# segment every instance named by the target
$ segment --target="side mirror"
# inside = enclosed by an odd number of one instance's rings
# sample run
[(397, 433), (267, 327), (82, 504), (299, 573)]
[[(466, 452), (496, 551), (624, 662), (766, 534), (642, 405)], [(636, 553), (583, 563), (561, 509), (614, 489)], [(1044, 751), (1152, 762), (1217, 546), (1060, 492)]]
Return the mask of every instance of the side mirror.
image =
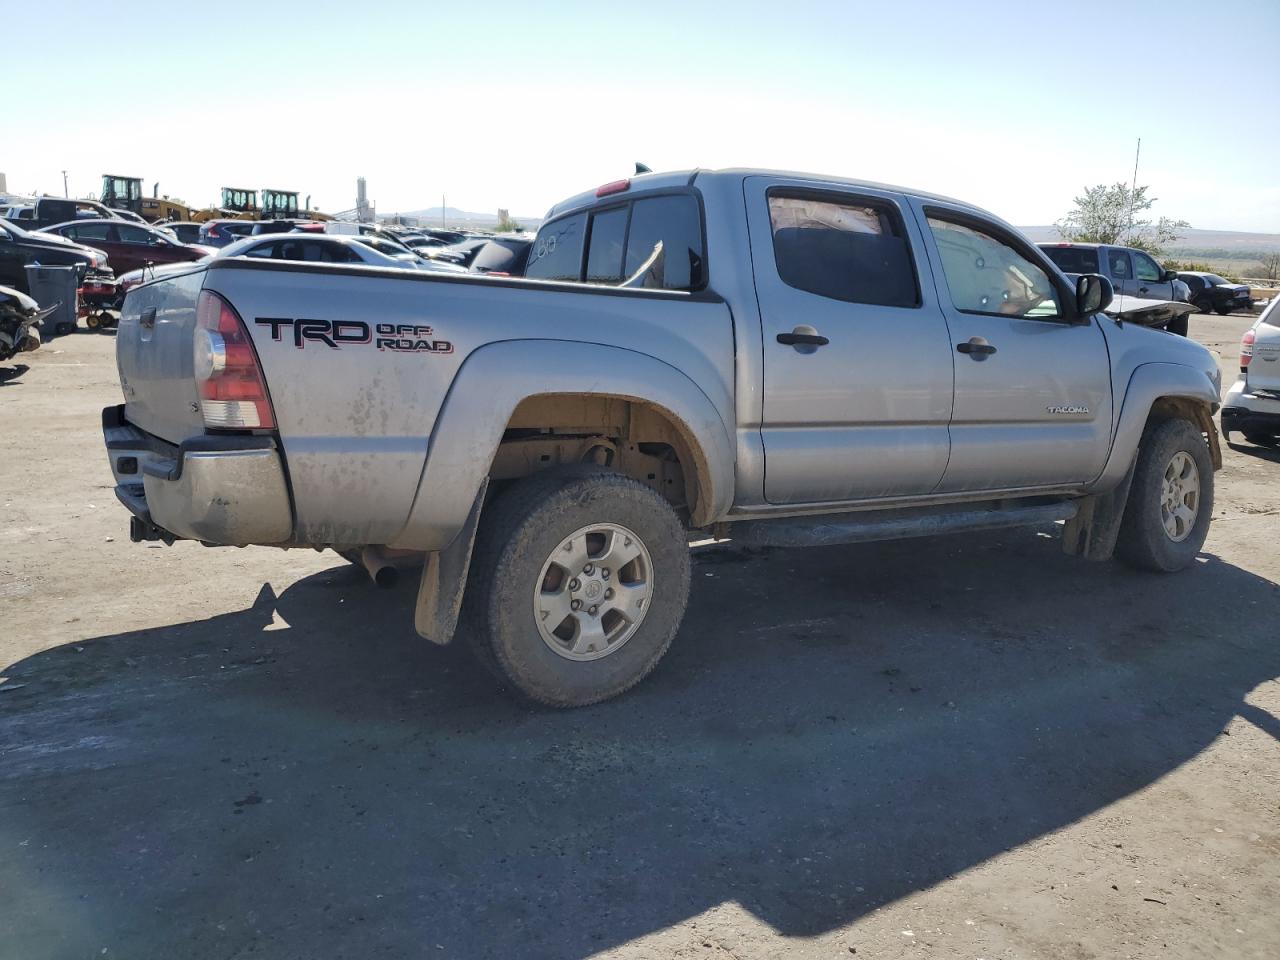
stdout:
[(1078, 317), (1087, 318), (1109, 306), (1113, 298), (1113, 288), (1111, 282), (1104, 276), (1097, 274), (1082, 274), (1076, 282), (1076, 309)]
[(1165, 270), (1162, 277), (1162, 281), (1172, 281), (1178, 279), (1177, 271), (1171, 270)]

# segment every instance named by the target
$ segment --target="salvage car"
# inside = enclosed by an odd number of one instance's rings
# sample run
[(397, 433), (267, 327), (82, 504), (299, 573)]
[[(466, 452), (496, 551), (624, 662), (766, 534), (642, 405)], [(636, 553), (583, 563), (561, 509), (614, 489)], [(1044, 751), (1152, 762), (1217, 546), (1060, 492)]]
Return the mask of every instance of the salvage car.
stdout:
[(158, 264), (195, 261), (211, 253), (211, 248), (180, 243), (174, 236), (154, 227), (115, 220), (73, 220), (44, 228), (39, 233), (56, 235), (80, 243), (89, 244), (104, 251), (117, 271), (125, 272), (143, 267), (148, 263)]
[[(1144, 251), (1125, 246), (1077, 242), (1039, 243), (1048, 257), (1069, 276), (1098, 273), (1110, 279), (1116, 295), (1151, 300), (1189, 302), (1189, 290), (1174, 271), (1166, 270)], [(1184, 313), (1166, 326), (1170, 332), (1183, 336), (1188, 335), (1188, 322)]]
[(1224, 398), (1221, 416), (1221, 427), (1224, 438), (1229, 439), (1232, 432), (1240, 432), (1249, 442), (1259, 445), (1274, 446), (1280, 437), (1280, 310), (1276, 310), (1280, 299), (1273, 298), (1261, 316), (1242, 337), (1240, 356), (1240, 376)]
[(21, 291), (0, 285), (0, 361), (6, 361), (19, 353), (33, 351), (41, 345), (41, 339), (38, 322), (56, 309), (56, 305), (41, 309), (35, 300)]
[(1200, 313), (1216, 312), (1220, 315), (1227, 315), (1236, 310), (1247, 310), (1252, 307), (1251, 290), (1247, 285), (1232, 282), (1218, 275), (1206, 272), (1192, 271), (1183, 271), (1178, 273), (1178, 277), (1188, 285), (1190, 291), (1189, 299)]
[(532, 238), (512, 237), (496, 237), (490, 239), (473, 254), (467, 266), (471, 272), (486, 274), (498, 274), (508, 276), (522, 276), (532, 247)]
[(102, 251), (77, 244), (59, 236), (27, 231), (8, 221), (0, 220), (0, 285), (14, 288), (24, 292), (28, 291), (26, 265), (37, 263), (47, 266), (76, 266), (82, 268), (81, 279), (90, 275), (110, 275), (107, 255)]
[(1065, 552), (1165, 573), (1193, 567), (1212, 518), (1220, 378), (1217, 359), (1198, 343), (1106, 317), (1111, 283), (1095, 273), (1071, 282), (1017, 229), (979, 208), (940, 196), (846, 179), (759, 170), (695, 171), (643, 175), (603, 185), (554, 205), (534, 239), (524, 279), (222, 256), (134, 289), (126, 300), (116, 348), (125, 402), (103, 410), (105, 448), (134, 541), (331, 548), (361, 562), (379, 583), (394, 579), (394, 551), (424, 556), (414, 626), (430, 642), (450, 643), (462, 615), (466, 640), (505, 686), (543, 705), (592, 704), (630, 689), (658, 664), (681, 623), (690, 587), (689, 540), (707, 537), (799, 547), (1061, 522)]

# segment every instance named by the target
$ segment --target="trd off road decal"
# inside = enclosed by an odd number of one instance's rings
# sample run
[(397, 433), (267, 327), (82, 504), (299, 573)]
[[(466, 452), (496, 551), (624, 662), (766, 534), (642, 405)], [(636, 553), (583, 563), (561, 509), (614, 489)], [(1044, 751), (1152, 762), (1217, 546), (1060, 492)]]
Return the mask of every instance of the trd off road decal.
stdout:
[(453, 350), (452, 342), (432, 339), (433, 329), (430, 325), (378, 323), (372, 326), (362, 321), (330, 321), (326, 320), (261, 317), (255, 319), (256, 324), (270, 327), (272, 341), (283, 341), (286, 328), (291, 329), (291, 339), (296, 347), (303, 348), (308, 342), (319, 343), (335, 349), (350, 345), (372, 344), (379, 350), (390, 350), (400, 352), (422, 352), (434, 354), (451, 354)]

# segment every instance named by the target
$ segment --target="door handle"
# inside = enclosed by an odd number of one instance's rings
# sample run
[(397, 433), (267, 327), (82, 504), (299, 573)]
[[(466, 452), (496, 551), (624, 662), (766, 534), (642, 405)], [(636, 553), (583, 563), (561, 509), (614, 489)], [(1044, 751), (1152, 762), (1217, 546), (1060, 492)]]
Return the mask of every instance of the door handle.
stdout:
[(1139, 288), (1139, 292), (1143, 293), (1144, 294), (1148, 292), (1148, 288), (1145, 286)]
[(778, 343), (786, 345), (797, 345), (820, 346), (826, 345), (830, 342), (828, 338), (814, 332), (803, 332), (814, 329), (810, 327), (805, 328), (797, 327), (794, 331), (787, 333), (779, 333), (776, 338)]
[(968, 355), (976, 361), (982, 361), (988, 356), (997, 352), (997, 348), (981, 337), (973, 337), (966, 341), (956, 345), (957, 352)]

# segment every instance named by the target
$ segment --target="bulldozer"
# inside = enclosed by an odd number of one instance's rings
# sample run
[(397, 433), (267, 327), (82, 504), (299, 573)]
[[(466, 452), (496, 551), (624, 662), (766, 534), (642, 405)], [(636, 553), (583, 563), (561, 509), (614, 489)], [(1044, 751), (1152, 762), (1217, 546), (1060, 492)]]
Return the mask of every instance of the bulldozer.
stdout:
[(183, 201), (158, 196), (158, 183), (154, 186), (152, 197), (142, 196), (142, 178), (105, 174), (102, 178), (102, 204), (110, 208), (130, 211), (152, 222), (163, 220), (170, 221), (185, 221), (190, 219), (192, 211)]
[(332, 220), (331, 216), (310, 209), (310, 196), (307, 197), (305, 205), (300, 210), (298, 202), (298, 192), (263, 188), (262, 193), (263, 199), (262, 214), (265, 219), (289, 219)]
[(191, 219), (197, 223), (215, 219), (228, 219), (257, 220), (262, 213), (259, 209), (256, 190), (243, 188), (223, 187), (221, 191), (221, 205), (217, 207), (209, 207), (192, 213)]

